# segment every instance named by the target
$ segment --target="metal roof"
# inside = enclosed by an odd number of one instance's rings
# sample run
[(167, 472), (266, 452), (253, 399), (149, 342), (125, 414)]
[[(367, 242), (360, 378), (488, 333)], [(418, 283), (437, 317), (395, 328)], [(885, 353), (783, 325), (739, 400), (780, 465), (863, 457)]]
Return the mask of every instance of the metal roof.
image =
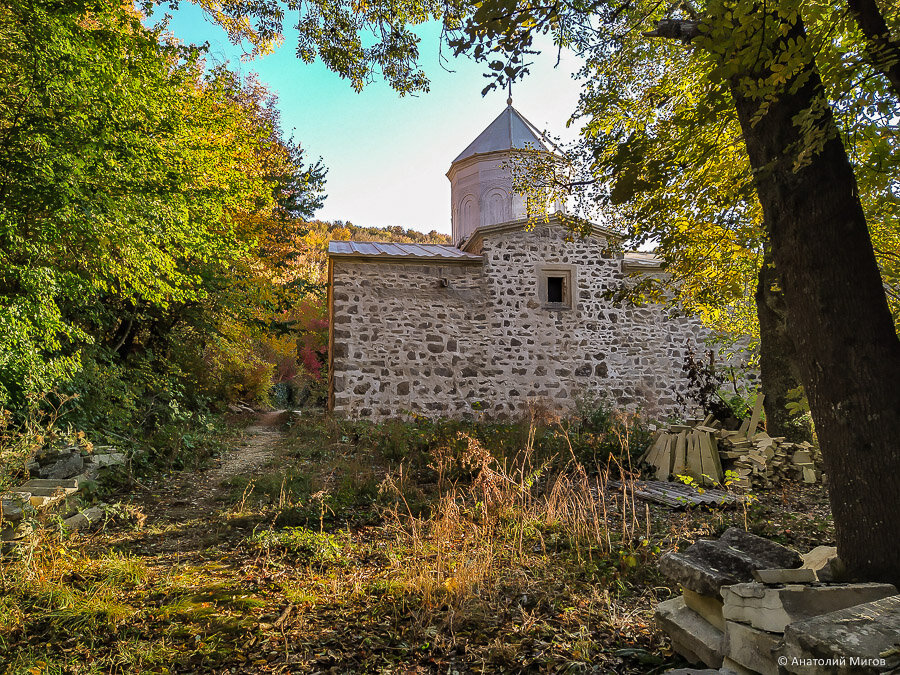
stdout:
[(656, 268), (661, 266), (664, 261), (653, 253), (637, 251), (624, 252), (623, 259), (626, 265), (637, 267)]
[(437, 244), (402, 244), (379, 242), (368, 242), (333, 240), (329, 242), (328, 256), (355, 256), (389, 258), (425, 259), (466, 260), (480, 261), (482, 256), (465, 252), (453, 246)]
[(454, 159), (452, 164), (477, 154), (516, 149), (525, 149), (529, 148), (551, 152), (546, 137), (540, 132), (510, 104), (473, 142)]

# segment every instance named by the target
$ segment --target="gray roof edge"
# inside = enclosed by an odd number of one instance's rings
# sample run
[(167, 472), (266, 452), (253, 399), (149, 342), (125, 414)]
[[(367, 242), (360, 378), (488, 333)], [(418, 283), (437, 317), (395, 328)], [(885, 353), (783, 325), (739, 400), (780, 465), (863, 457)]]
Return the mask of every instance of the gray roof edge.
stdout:
[[(451, 245), (439, 244), (408, 244), (404, 245), (387, 242), (357, 242), (341, 240), (331, 240), (329, 244), (327, 254), (329, 258), (365, 258), (371, 260), (406, 260), (410, 261), (421, 260), (425, 261), (438, 260), (444, 262), (477, 263), (482, 261), (482, 256), (463, 251)], [(417, 253), (407, 249), (412, 246), (425, 252)], [(360, 250), (361, 246), (370, 249), (375, 247), (376, 251), (366, 250)]]

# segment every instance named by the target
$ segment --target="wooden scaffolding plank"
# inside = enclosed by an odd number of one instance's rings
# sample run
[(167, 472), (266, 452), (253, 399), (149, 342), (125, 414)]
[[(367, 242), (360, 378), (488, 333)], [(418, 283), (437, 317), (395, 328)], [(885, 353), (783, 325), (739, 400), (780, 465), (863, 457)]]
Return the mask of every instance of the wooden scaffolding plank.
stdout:
[(687, 432), (682, 431), (677, 434), (674, 454), (673, 458), (672, 473), (676, 475), (685, 475), (687, 469), (686, 464), (686, 438)]
[(656, 458), (655, 465), (657, 468), (656, 476), (657, 480), (668, 480), (671, 470), (671, 460), (673, 441), (673, 435), (667, 434), (664, 446)]

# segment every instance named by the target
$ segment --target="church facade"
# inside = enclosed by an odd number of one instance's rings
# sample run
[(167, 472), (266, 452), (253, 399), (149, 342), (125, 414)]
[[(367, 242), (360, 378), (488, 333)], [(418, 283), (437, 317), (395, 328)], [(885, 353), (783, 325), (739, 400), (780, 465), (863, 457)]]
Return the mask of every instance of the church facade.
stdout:
[(537, 130), (510, 105), (450, 164), (452, 245), (423, 245), (333, 241), (329, 244), (329, 409), (350, 418), (382, 419), (410, 414), (452, 417), (516, 418), (534, 403), (559, 412), (571, 409), (582, 394), (599, 395), (621, 408), (638, 408), (658, 418), (676, 412), (676, 393), (686, 385), (682, 368), (687, 353), (702, 347), (706, 331), (695, 317), (673, 315), (660, 306), (617, 306), (606, 297), (632, 274), (660, 274), (659, 261), (645, 253), (610, 254), (609, 241), (615, 235), (596, 226), (588, 237), (573, 237), (555, 214), (545, 223), (529, 228), (523, 198), (512, 191), (511, 177), (502, 164), (516, 148), (552, 152)]

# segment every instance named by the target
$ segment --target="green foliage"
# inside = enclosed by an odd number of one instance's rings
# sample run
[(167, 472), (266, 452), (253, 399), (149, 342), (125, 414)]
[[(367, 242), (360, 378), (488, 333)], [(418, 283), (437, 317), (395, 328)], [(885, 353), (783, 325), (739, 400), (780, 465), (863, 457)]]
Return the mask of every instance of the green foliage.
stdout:
[(532, 444), (534, 460), (540, 462), (555, 459), (564, 464), (573, 458), (595, 469), (605, 467), (611, 462), (626, 467), (647, 449), (652, 435), (646, 422), (636, 415), (614, 411), (604, 400), (593, 397), (583, 397), (574, 413), (564, 420), (537, 413), (532, 420), (498, 423), (416, 417), (409, 420), (391, 420), (379, 423), (363, 422), (341, 422), (332, 433), (335, 441), (350, 443), (366, 452), (376, 452), (387, 460), (395, 462), (407, 461), (427, 471), (436, 472), (438, 467), (429, 466), (435, 453), (453, 458), (454, 473), (446, 477), (451, 480), (463, 477), (471, 477), (474, 466), (467, 469), (465, 463), (458, 460), (468, 451), (469, 439), (473, 439), (499, 461), (509, 463), (515, 460), (529, 441), (529, 434), (533, 431)]
[(131, 449), (147, 450), (140, 459), (175, 468), (210, 453), (215, 431), (210, 412), (212, 398), (266, 401), (278, 368), (297, 373), (296, 334), (283, 314), (310, 292), (321, 295), (321, 287), (306, 283), (302, 269), (286, 273), (292, 236), (322, 203), (325, 171), (320, 162), (308, 166), (297, 142), (282, 137), (275, 98), (252, 77), (243, 79), (221, 66), (207, 69), (201, 49), (171, 42), (162, 25), (149, 30), (129, 6), (109, 0), (84, 0), (68, 3), (42, 1), (6, 3), (0, 11), (0, 88), (9, 93), (0, 103), (0, 408), (9, 412), (11, 429), (26, 423), (28, 402), (55, 388), (72, 399), (65, 420), (95, 437)]
[(247, 540), (249, 544), (258, 548), (269, 554), (279, 553), (288, 556), (293, 562), (310, 565), (319, 568), (326, 568), (341, 564), (342, 560), (342, 548), (335, 535), (310, 530), (303, 527), (287, 527), (276, 530), (264, 530), (256, 533)]
[(425, 0), (401, 4), (385, 2), (359, 3), (342, 0), (317, 0), (308, 3), (278, 2), (241, 2), (213, 3), (206, 0), (195, 0), (226, 30), (235, 43), (245, 42), (252, 46), (251, 54), (266, 54), (283, 39), (284, 26), (287, 19), (297, 32), (296, 54), (303, 62), (312, 63), (318, 58), (331, 70), (349, 81), (354, 90), (360, 91), (380, 74), (400, 95), (428, 92), (429, 82), (418, 64), (420, 39), (412, 28), (432, 20), (441, 20), (446, 28), (456, 27), (467, 4), (458, 0)]

